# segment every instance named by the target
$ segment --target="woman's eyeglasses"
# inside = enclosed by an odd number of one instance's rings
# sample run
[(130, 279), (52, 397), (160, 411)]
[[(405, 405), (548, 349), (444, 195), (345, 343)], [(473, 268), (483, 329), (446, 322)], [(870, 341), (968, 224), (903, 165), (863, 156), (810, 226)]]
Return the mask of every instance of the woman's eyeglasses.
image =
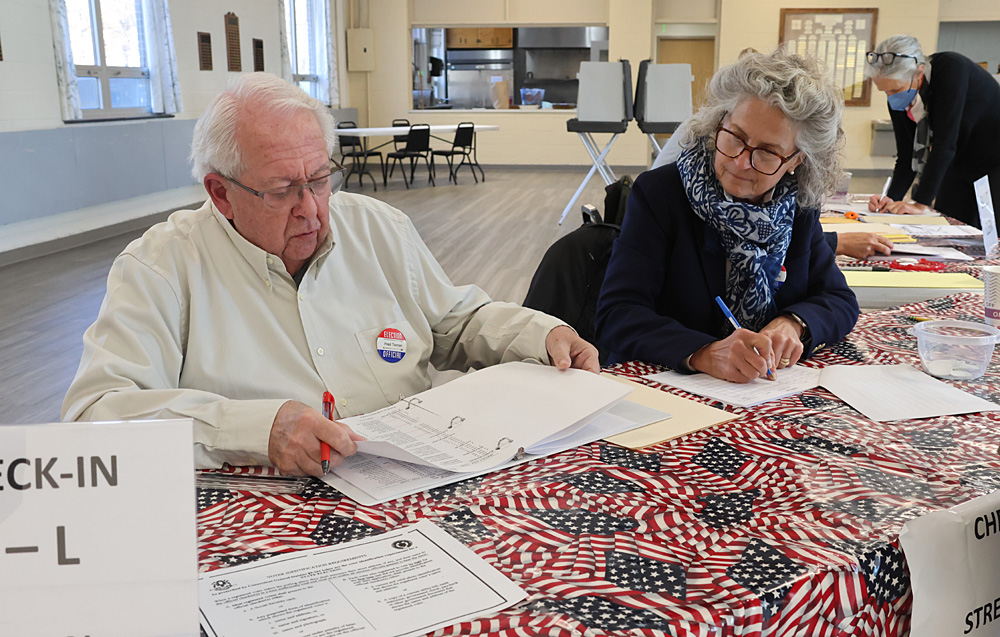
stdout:
[(745, 151), (750, 152), (750, 163), (752, 168), (762, 174), (770, 176), (778, 172), (782, 165), (788, 162), (800, 152), (798, 149), (788, 157), (784, 157), (766, 148), (754, 147), (747, 144), (745, 139), (736, 133), (718, 125), (715, 142), (716, 150), (724, 156), (735, 159)]
[(885, 65), (891, 65), (897, 57), (907, 58), (916, 60), (916, 56), (891, 52), (879, 52), (871, 51), (866, 53), (866, 58), (869, 64), (875, 64), (881, 59)]

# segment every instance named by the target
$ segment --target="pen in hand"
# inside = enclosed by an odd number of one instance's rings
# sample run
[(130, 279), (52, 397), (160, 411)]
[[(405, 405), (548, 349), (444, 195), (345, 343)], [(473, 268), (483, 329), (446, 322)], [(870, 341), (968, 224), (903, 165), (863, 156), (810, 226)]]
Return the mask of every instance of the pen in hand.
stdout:
[[(888, 176), (883, 187), (879, 201), (880, 205), (882, 201), (886, 196), (891, 183), (891, 176)], [(885, 209), (886, 206), (881, 206), (877, 211), (881, 211)]]
[[(726, 317), (731, 324), (736, 330), (741, 329), (741, 326), (724, 301), (720, 296), (716, 296), (715, 300)], [(767, 377), (772, 380), (776, 380), (773, 372), (770, 366), (767, 370)], [(756, 354), (760, 355), (760, 353), (755, 346), (754, 348), (753, 348)]]
[[(323, 416), (329, 420), (333, 420), (333, 412), (335, 400), (332, 394), (328, 391), (323, 393)], [(331, 453), (330, 445), (325, 441), (321, 441), (321, 465), (324, 476), (329, 472)]]

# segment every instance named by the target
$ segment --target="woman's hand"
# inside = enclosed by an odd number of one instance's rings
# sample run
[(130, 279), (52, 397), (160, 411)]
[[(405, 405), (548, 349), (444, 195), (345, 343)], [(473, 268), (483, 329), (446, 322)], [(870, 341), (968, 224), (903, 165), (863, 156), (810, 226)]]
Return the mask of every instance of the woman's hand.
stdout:
[(689, 363), (692, 368), (718, 378), (739, 383), (746, 383), (760, 377), (767, 377), (767, 369), (774, 369), (775, 357), (772, 351), (770, 338), (763, 334), (740, 328), (723, 340), (713, 342), (697, 350), (691, 357)]
[(878, 194), (872, 194), (867, 205), (870, 212), (883, 212), (887, 205), (894, 202), (892, 199), (884, 195)]
[(769, 338), (772, 351), (777, 362), (777, 369), (782, 369), (796, 364), (800, 358), (804, 349), (801, 339), (803, 328), (798, 322), (786, 315), (782, 315), (775, 318), (761, 330), (760, 335)]
[(932, 212), (932, 209), (928, 206), (911, 201), (899, 201), (887, 204), (885, 211), (894, 214), (900, 214), (923, 215)]
[(889, 239), (876, 233), (855, 232), (857, 233), (842, 233), (838, 235), (836, 254), (848, 256), (857, 259), (865, 259), (879, 253), (889, 256), (894, 245)]

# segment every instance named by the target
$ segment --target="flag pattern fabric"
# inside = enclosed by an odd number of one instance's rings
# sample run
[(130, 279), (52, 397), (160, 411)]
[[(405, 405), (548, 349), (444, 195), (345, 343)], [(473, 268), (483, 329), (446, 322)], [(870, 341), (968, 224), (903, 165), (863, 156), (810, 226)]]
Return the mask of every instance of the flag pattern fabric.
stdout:
[[(912, 601), (906, 562), (897, 542), (900, 528), (908, 520), (932, 510), (953, 506), (1000, 488), (1000, 413), (988, 413), (889, 423), (873, 423), (822, 388), (748, 409), (723, 406), (740, 416), (736, 420), (637, 451), (597, 442), (504, 470), (371, 507), (359, 505), (316, 479), (300, 494), (272, 494), (214, 489), (199, 491), (199, 561), (202, 572), (266, 558), (279, 553), (364, 538), (426, 518), (435, 522), (527, 591), (527, 600), (501, 613), (437, 630), (433, 635), (718, 637), (907, 635)], [(982, 310), (981, 295), (957, 295), (946, 299), (863, 315), (849, 339), (802, 363), (811, 366), (883, 363), (920, 365), (905, 333), (913, 315), (966, 316)], [(613, 373), (708, 404), (718, 403), (640, 378), (659, 369), (639, 362), (613, 367)], [(1000, 404), (1000, 365), (992, 364), (984, 377), (960, 386)], [(222, 471), (270, 475), (271, 468), (241, 467)]]

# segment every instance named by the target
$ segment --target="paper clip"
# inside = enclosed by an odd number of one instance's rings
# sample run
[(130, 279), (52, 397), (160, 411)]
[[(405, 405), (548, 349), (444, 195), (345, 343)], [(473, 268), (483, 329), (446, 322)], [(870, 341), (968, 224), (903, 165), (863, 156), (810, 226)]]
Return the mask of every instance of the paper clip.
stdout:
[(465, 421), (465, 418), (460, 416), (455, 416), (451, 421), (447, 429), (451, 429), (453, 428), (455, 424), (459, 424)]

